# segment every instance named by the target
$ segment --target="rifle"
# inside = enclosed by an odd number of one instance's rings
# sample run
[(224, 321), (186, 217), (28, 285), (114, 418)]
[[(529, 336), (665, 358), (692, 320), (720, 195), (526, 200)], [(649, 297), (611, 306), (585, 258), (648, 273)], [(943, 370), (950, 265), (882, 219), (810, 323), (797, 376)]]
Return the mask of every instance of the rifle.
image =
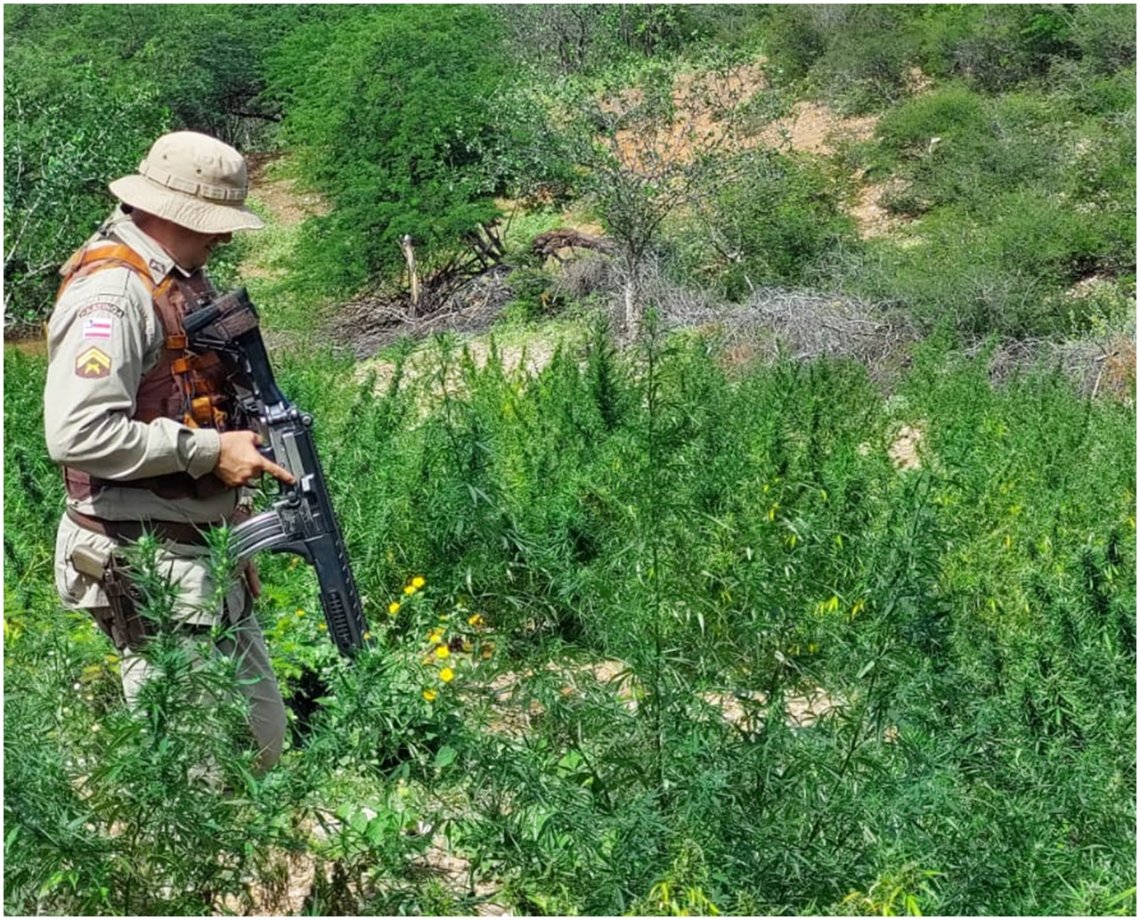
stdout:
[(312, 416), (299, 410), (279, 391), (260, 331), (258, 313), (245, 288), (240, 289), (214, 298), (210, 293), (191, 306), (182, 323), (193, 350), (215, 351), (226, 365), (237, 392), (237, 412), (247, 426), (261, 435), (263, 455), (288, 469), (296, 479), (293, 485), (278, 483), (279, 495), (267, 509), (232, 528), (233, 545), (240, 565), (261, 550), (296, 554), (314, 568), (319, 583), (321, 602), (330, 635), (342, 656), (351, 657), (365, 642), (366, 620), (311, 433)]

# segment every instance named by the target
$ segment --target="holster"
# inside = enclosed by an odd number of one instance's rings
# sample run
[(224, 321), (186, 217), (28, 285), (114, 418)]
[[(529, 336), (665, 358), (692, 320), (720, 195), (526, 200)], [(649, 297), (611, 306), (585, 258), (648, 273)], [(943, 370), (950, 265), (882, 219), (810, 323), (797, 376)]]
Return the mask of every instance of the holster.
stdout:
[(141, 650), (152, 633), (149, 622), (138, 612), (141, 599), (138, 590), (130, 580), (128, 567), (124, 560), (113, 551), (104, 554), (87, 547), (81, 546), (72, 551), (71, 560), (76, 570), (100, 582), (108, 599), (108, 608), (94, 608), (92, 612), (97, 625), (108, 637), (119, 651), (128, 648), (133, 651)]
[[(100, 553), (88, 547), (81, 546), (72, 550), (71, 561), (76, 570), (100, 582), (108, 599), (108, 607), (89, 608), (97, 625), (119, 651), (129, 647), (132, 651), (140, 651), (153, 634), (153, 624), (139, 613), (141, 598), (137, 588), (131, 581), (129, 565), (117, 552)], [(242, 573), (249, 595), (255, 599), (261, 595), (261, 582), (254, 562), (251, 558), (246, 563)]]

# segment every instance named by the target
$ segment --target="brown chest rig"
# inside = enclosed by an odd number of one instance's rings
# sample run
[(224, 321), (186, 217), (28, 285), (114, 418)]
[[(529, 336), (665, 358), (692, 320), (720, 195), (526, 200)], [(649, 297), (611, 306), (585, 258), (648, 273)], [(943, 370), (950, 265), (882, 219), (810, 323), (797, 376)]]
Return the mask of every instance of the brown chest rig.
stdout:
[[(138, 276), (149, 289), (164, 335), (164, 348), (156, 365), (141, 377), (132, 421), (148, 422), (167, 417), (193, 428), (210, 428), (225, 431), (233, 408), (233, 400), (221, 360), (214, 352), (190, 353), (182, 319), (189, 304), (214, 291), (201, 271), (183, 280), (169, 275), (156, 285), (145, 260), (130, 248), (114, 240), (97, 241), (76, 252), (60, 270), (63, 277), (59, 294), (74, 280), (107, 268), (126, 267)], [(166, 499), (207, 498), (232, 490), (211, 473), (195, 479), (185, 472), (128, 480), (99, 479), (72, 467), (63, 467), (68, 496), (82, 501), (107, 488), (144, 488)]]

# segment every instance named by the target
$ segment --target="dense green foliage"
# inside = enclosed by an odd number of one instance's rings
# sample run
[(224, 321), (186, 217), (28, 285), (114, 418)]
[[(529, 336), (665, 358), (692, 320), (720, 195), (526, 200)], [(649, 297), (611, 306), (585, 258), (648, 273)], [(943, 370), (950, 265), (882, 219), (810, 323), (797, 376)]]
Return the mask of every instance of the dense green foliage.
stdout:
[[(5, 911), (26, 914), (470, 914), (494, 904), (518, 914), (761, 914), (1130, 915), (1135, 913), (1136, 395), (1103, 343), (1135, 340), (1135, 9), (1105, 5), (623, 6), (11, 6), (5, 7), (5, 327), (43, 319), (60, 262), (110, 208), (105, 182), (132, 168), (161, 129), (211, 130), (247, 151), (278, 155), (297, 191), (322, 197), (318, 216), (246, 237), (210, 263), (226, 284), (247, 269), (284, 392), (316, 418), (314, 429), (376, 646), (346, 665), (327, 638), (312, 572), (293, 558), (264, 555), (258, 614), (291, 709), (293, 741), (278, 767), (259, 779), (227, 662), (201, 667), (165, 632), (148, 651), (159, 671), (136, 713), (123, 706), (118, 657), (86, 616), (60, 608), (52, 564), (63, 487), (42, 443), (43, 355), (5, 348)], [(658, 288), (763, 307), (762, 288), (877, 301), (927, 338), (897, 347), (890, 369), (837, 359), (765, 361), (712, 326), (666, 334), (652, 315), (629, 348), (598, 312), (645, 263), (663, 266)], [(471, 345), (451, 334), (397, 344), (363, 365), (324, 347), (329, 301), (400, 281), (399, 237), (411, 234), (426, 272), (456, 256), (500, 210), (516, 212), (504, 236), (510, 323)], [(1011, 336), (1093, 336), (1106, 353), (1091, 398), (1045, 363), (991, 377), (990, 353)], [(867, 141), (837, 141), (824, 156), (751, 141), (805, 99), (878, 116)], [(528, 251), (536, 233), (562, 225), (566, 203), (603, 228), (615, 251), (563, 267)], [(163, 623), (172, 598), (145, 540), (137, 553), (148, 614)], [(879, 183), (892, 232), (867, 237), (850, 215), (856, 194)], [(712, 98), (762, 52), (767, 82), (741, 106)], [(537, 370), (519, 370), (518, 325), (560, 311), (559, 321), (533, 329)], [(628, 276), (577, 295), (571, 270), (591, 264)], [(285, 903), (290, 881), (312, 874), (305, 902)], [(215, 567), (227, 570), (224, 534), (215, 534)]]
[(116, 5), (80, 6), (26, 5), (5, 8), (4, 131), (5, 326), (35, 323), (47, 314), (58, 283), (57, 268), (111, 210), (113, 200), (105, 188), (110, 180), (134, 170), (156, 136), (169, 129), (201, 130), (245, 146), (278, 116), (271, 110), (261, 110), (255, 100), (262, 87), (261, 62), (282, 17), (270, 7), (212, 7)]
[[(379, 816), (358, 820), (342, 808), (343, 836), (312, 846), (363, 888), (325, 892), (363, 911), (448, 910), (407, 873), (426, 841), (393, 833), (419, 820), (444, 821), (450, 837), (519, 909), (568, 913), (668, 912), (667, 891), (737, 913), (847, 911), (852, 891), (873, 901), (896, 883), (927, 913), (1092, 913), (1130, 910), (1133, 860), (1135, 597), (1133, 412), (1075, 398), (1062, 377), (1042, 372), (993, 391), (980, 361), (954, 362), (934, 344), (919, 352), (913, 372), (885, 405), (856, 365), (783, 365), (733, 378), (717, 367), (710, 343), (658, 340), (620, 358), (599, 333), (525, 384), (494, 359), (481, 369), (445, 339), (415, 376), (402, 363), (380, 392), (320, 363), (289, 363), (282, 383), (321, 420), (317, 431), (380, 652), (344, 671), (321, 634), (309, 576), (269, 559), (262, 608), (282, 676), (316, 666), (333, 689), (306, 742), (265, 784), (246, 778), (247, 796), (218, 801), (191, 784), (185, 809), (213, 829), (208, 854), (224, 868), (251, 843), (302, 846), (294, 817), (357, 801)], [(41, 365), (9, 352), (6, 413), (21, 451), (6, 467), (7, 567), (9, 908), (29, 909), (36, 895), (74, 911), (166, 905), (152, 885), (124, 900), (108, 862), (120, 857), (155, 871), (144, 807), (156, 781), (113, 698), (115, 677), (89, 624), (59, 613), (50, 592), (50, 558), (57, 493), (36, 436)], [(188, 886), (182, 910), (238, 883), (200, 855), (202, 825), (184, 823), (166, 841), (170, 882)], [(452, 654), (456, 678), (425, 703), (434, 668), (420, 663), (426, 631), (435, 625), (491, 648), (489, 656)], [(579, 676), (577, 694), (561, 690), (575, 661), (620, 660), (634, 704)], [(921, 469), (897, 471), (884, 454), (902, 424), (918, 421), (925, 433)], [(815, 724), (784, 723), (783, 706), (816, 688), (837, 704)], [(76, 797), (67, 779), (80, 757), (120, 765), (90, 774), (91, 797)], [(167, 769), (188, 770), (195, 760), (178, 740), (194, 727), (168, 724)], [(132, 833), (110, 834), (103, 807), (124, 795), (141, 811), (113, 813)], [(722, 722), (719, 699), (735, 699), (751, 722)], [(399, 592), (411, 572), (426, 575), (428, 588), (409, 599)], [(513, 676), (510, 697), (484, 696), (496, 675)], [(521, 735), (501, 726), (513, 711), (531, 727)], [(446, 378), (449, 396), (426, 404), (423, 397)], [(62, 841), (44, 822), (74, 827)]]
[(1126, 6), (1087, 4), (1061, 5), (1028, 4), (1010, 5), (957, 4), (876, 6), (878, 5), (773, 6), (758, 15), (768, 19), (760, 38), (777, 78), (791, 81), (807, 79), (823, 92), (850, 107), (863, 108), (896, 102), (904, 95), (909, 69), (917, 67), (932, 77), (965, 79), (971, 87), (986, 92), (1006, 91), (1040, 78), (1076, 70), (1089, 77), (1111, 73), (1135, 65), (1135, 9)]
[(285, 101), (285, 141), (294, 144), (307, 177), (331, 200), (332, 213), (313, 222), (311, 241), (325, 239), (326, 245), (313, 247), (312, 276), (350, 291), (372, 277), (391, 273), (403, 263), (399, 242), (406, 233), (436, 261), (451, 254), (456, 241), (497, 216), (491, 198), (501, 179), (486, 172), (483, 152), (498, 141), (487, 132), (492, 105), (506, 74), (506, 59), (496, 50), (498, 39), (494, 21), (481, 7), (433, 7), (376, 8), (363, 15), (320, 21), (294, 31), (271, 64), (272, 79)]
[(743, 156), (732, 182), (718, 184), (707, 196), (698, 190), (696, 197), (699, 220), (681, 219), (672, 234), (682, 252), (680, 265), (706, 285), (720, 287), (729, 299), (744, 299), (759, 284), (801, 285), (813, 278), (830, 252), (856, 241), (853, 223), (840, 207), (840, 196), (833, 177), (808, 158), (761, 151)]
[[(104, 182), (132, 164), (162, 127), (208, 130), (249, 149), (290, 149), (297, 178), (328, 201), (328, 213), (308, 220), (290, 283), (310, 299), (400, 283), (402, 237), (412, 236), (424, 274), (460, 256), (499, 214), (494, 195), (555, 199), (585, 193), (623, 249), (632, 276), (649, 256), (667, 258), (686, 277), (736, 298), (764, 285), (808, 282), (901, 303), (929, 326), (948, 316), (966, 333), (1037, 334), (1082, 331), (1099, 321), (1061, 296), (1074, 283), (1093, 276), (1114, 281), (1121, 300), (1132, 291), (1135, 266), (1135, 10), (1118, 6), (832, 6), (680, 7), (650, 4), (613, 7), (152, 6), (63, 8), (30, 5), (6, 10), (5, 261), (7, 326), (34, 323), (47, 312), (55, 267), (110, 204)], [(735, 151), (702, 141), (694, 124), (676, 139), (699, 155), (682, 167), (672, 154), (614, 167), (622, 133), (645, 140), (671, 104), (668, 92), (646, 91), (643, 104), (612, 118), (628, 86), (667, 88), (679, 65), (724, 68), (761, 52), (774, 85), (723, 118), (753, 120), (757, 131), (799, 96), (822, 97), (841, 109), (883, 112), (874, 140), (845, 149), (828, 164), (761, 156), (739, 170)], [(844, 165), (892, 185), (885, 204), (909, 223), (910, 246), (854, 238), (841, 212), (851, 192)]]

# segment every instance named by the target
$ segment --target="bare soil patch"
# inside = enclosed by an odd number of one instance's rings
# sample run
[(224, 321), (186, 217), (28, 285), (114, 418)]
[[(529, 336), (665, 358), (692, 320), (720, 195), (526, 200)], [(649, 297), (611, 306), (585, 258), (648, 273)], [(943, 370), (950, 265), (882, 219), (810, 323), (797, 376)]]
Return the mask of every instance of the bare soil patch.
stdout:
[(301, 191), (297, 187), (297, 180), (293, 178), (271, 178), (269, 174), (273, 165), (280, 158), (261, 155), (250, 155), (247, 159), (249, 166), (249, 194), (267, 209), (275, 222), (283, 226), (293, 226), (312, 216), (321, 216), (329, 213), (331, 209), (328, 203), (315, 193)]
[[(842, 144), (872, 139), (880, 116), (874, 115), (842, 117), (820, 102), (797, 102), (788, 116), (776, 120), (754, 135), (746, 136), (728, 113), (768, 86), (759, 60), (722, 74), (680, 74), (673, 83), (672, 100), (676, 115), (670, 125), (644, 129), (630, 129), (616, 132), (617, 155), (626, 166), (651, 174), (672, 165), (689, 162), (697, 152), (742, 150), (760, 146), (786, 152), (803, 153), (823, 157), (833, 156)], [(888, 235), (904, 222), (890, 216), (882, 205), (882, 196), (895, 188), (890, 182), (865, 188), (849, 210), (864, 238)], [(643, 103), (643, 93), (635, 88), (624, 93), (608, 107), (610, 111), (627, 110)], [(917, 91), (924, 91), (930, 81), (917, 70), (910, 75)]]
[(879, 120), (877, 115), (862, 116), (847, 118), (839, 116), (824, 104), (816, 102), (800, 102), (795, 104), (791, 115), (777, 120), (759, 134), (759, 140), (765, 146), (821, 156), (830, 156), (835, 153), (838, 145), (844, 142), (864, 141), (870, 139)]
[[(753, 63), (740, 65), (721, 73), (681, 73), (674, 79), (671, 96), (675, 117), (669, 125), (640, 126), (619, 131), (615, 135), (618, 157), (628, 167), (651, 171), (666, 165), (688, 163), (698, 153), (711, 151), (719, 147), (737, 147), (741, 145), (736, 126), (729, 115), (733, 108), (745, 102), (767, 85), (761, 66), (764, 62), (762, 58)], [(639, 88), (625, 91), (602, 107), (612, 112), (628, 111), (642, 104), (645, 96)]]
[[(907, 184), (900, 178), (894, 177), (884, 182), (863, 186), (859, 192), (855, 202), (847, 211), (858, 225), (860, 236), (864, 239), (877, 238), (890, 236), (909, 222), (889, 212), (884, 203), (887, 197), (903, 190)], [(860, 179), (860, 175), (856, 174), (853, 178)]]
[(892, 443), (888, 449), (888, 455), (896, 469), (903, 471), (920, 469), (922, 465), (920, 455), (925, 437), (924, 426), (922, 422), (914, 425), (905, 425), (901, 427)]
[[(461, 369), (458, 361), (453, 362), (444, 380), (432, 379), (438, 369), (439, 356), (431, 349), (421, 349), (404, 364), (401, 387), (418, 387), (423, 390), (423, 406), (425, 410), (434, 405), (445, 395), (460, 396), (463, 392)], [(548, 365), (557, 348), (557, 342), (539, 340), (525, 345), (508, 345), (495, 347), (494, 351), (508, 376), (522, 375), (533, 378)], [(383, 393), (389, 388), (396, 370), (395, 361), (374, 358), (358, 362), (354, 370), (353, 380), (361, 384), (371, 375), (375, 376), (374, 392)], [(492, 355), (491, 342), (481, 339), (472, 339), (463, 344), (476, 368), (484, 368)]]
[[(814, 684), (810, 684), (784, 696), (785, 723), (791, 728), (810, 728), (830, 713), (835, 712), (847, 705), (847, 701)], [(751, 732), (759, 730), (763, 724), (763, 710), (767, 703), (767, 695), (761, 692), (748, 693), (707, 692), (700, 695), (702, 701), (715, 709), (726, 722), (744, 731)]]
[[(636, 711), (638, 698), (643, 691), (625, 662), (618, 660), (601, 660), (593, 662), (564, 663), (548, 662), (544, 668), (559, 684), (559, 692), (565, 697), (580, 697), (591, 688), (604, 687), (628, 710)], [(507, 671), (498, 674), (485, 688), (489, 704), (489, 719), (486, 728), (493, 733), (522, 737), (530, 730), (533, 720), (541, 718), (545, 712), (545, 708), (540, 701), (522, 693), (523, 684), (535, 676), (535, 671), (528, 670), (523, 672)]]

